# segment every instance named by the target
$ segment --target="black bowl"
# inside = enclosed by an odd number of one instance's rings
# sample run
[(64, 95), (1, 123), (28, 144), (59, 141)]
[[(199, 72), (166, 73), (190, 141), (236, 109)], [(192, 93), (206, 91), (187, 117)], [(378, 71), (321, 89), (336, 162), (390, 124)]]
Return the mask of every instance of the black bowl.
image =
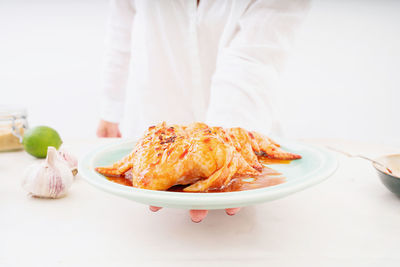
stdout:
[(390, 173), (381, 166), (376, 164), (373, 164), (374, 168), (376, 169), (380, 179), (387, 189), (399, 197), (400, 197), (400, 154), (395, 154), (391, 155), (383, 156), (375, 160), (383, 164), (393, 172), (391, 173)]

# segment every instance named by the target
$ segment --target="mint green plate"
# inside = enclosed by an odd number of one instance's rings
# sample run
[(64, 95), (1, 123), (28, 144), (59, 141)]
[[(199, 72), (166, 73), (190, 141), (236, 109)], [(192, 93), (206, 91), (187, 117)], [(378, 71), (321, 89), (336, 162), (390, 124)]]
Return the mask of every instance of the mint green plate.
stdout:
[(251, 205), (278, 199), (299, 191), (316, 184), (324, 180), (334, 173), (337, 167), (337, 161), (334, 155), (330, 152), (323, 149), (301, 143), (279, 140), (279, 142), (285, 150), (302, 155), (302, 159), (293, 161), (289, 164), (274, 164), (271, 167), (283, 174), (287, 181), (281, 184), (264, 188), (245, 191), (216, 193), (188, 193), (150, 190), (134, 188), (122, 185), (109, 181), (103, 176), (94, 171), (94, 167), (110, 165), (124, 156), (130, 153), (136, 141), (121, 141), (110, 145), (102, 146), (92, 151), (83, 157), (79, 163), (79, 172), (85, 180), (96, 187), (105, 191), (143, 204), (164, 207), (191, 209), (217, 209), (239, 207)]

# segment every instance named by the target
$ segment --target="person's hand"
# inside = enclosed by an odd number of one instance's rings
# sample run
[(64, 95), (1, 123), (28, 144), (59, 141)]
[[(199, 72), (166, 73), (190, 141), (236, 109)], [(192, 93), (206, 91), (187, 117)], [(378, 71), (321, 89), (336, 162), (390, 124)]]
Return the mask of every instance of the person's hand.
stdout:
[(118, 123), (114, 123), (102, 120), (100, 120), (97, 130), (97, 136), (100, 137), (121, 137), (121, 134), (119, 129), (119, 125)]
[[(208, 210), (190, 210), (189, 213), (192, 221), (196, 223), (198, 223), (200, 222), (207, 216)], [(241, 208), (227, 208), (229, 209), (225, 209), (226, 214), (230, 216), (232, 216), (236, 214), (240, 209)], [(150, 206), (150, 210), (154, 212), (156, 212), (162, 208), (160, 207)]]

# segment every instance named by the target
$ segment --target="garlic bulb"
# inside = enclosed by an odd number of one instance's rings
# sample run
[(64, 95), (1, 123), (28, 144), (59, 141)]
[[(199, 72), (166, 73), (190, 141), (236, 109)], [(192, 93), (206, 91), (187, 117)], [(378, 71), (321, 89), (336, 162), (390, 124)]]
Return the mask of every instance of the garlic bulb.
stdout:
[(59, 198), (65, 196), (73, 181), (73, 176), (71, 170), (65, 161), (59, 155), (57, 151), (54, 147), (48, 147), (47, 157), (45, 161), (41, 163), (32, 165), (26, 170), (25, 177), (21, 186), (33, 196), (47, 198)]
[(78, 161), (75, 156), (74, 156), (70, 153), (68, 151), (63, 145), (58, 151), (59, 155), (66, 161), (70, 169), (72, 170), (74, 176), (75, 175), (77, 174)]

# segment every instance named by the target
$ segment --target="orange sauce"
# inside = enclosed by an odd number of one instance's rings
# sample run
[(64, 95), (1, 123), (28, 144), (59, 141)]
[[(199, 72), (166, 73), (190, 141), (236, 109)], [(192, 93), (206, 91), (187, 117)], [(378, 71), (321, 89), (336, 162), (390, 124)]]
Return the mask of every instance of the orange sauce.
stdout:
[(253, 177), (249, 177), (245, 179), (241, 178), (234, 178), (228, 186), (228, 187), (221, 189), (212, 190), (209, 192), (226, 192), (243, 191), (261, 188), (272, 186), (284, 183), (285, 181), (285, 177), (281, 176), (264, 175), (264, 176), (260, 175), (262, 176)]
[[(211, 193), (222, 192), (226, 192), (243, 191), (261, 188), (267, 187), (280, 184), (285, 182), (285, 178), (279, 173), (275, 171), (271, 171), (271, 169), (265, 168), (262, 174), (255, 176), (247, 175), (233, 178), (227, 186), (220, 188), (216, 188), (207, 191)], [(183, 188), (180, 190), (183, 190), (184, 186)], [(169, 190), (170, 191), (171, 187)]]
[[(216, 192), (229, 192), (250, 190), (254, 189), (267, 187), (277, 185), (285, 182), (285, 178), (279, 173), (269, 168), (264, 168), (262, 174), (255, 176), (242, 176), (233, 178), (230, 183), (222, 188), (212, 189), (207, 192), (211, 193)], [(111, 176), (105, 177), (110, 181), (126, 186), (132, 186), (132, 177), (131, 170), (128, 170), (124, 175), (118, 176)], [(269, 165), (270, 164), (289, 164), (291, 160), (280, 160), (265, 158), (259, 158), (259, 162), (266, 164), (267, 161)], [(189, 185), (177, 185), (168, 189), (167, 191), (176, 192), (184, 192), (183, 189)]]
[(274, 159), (266, 157), (258, 157), (258, 161), (263, 164), (288, 164), (292, 161), (290, 160), (286, 160)]

